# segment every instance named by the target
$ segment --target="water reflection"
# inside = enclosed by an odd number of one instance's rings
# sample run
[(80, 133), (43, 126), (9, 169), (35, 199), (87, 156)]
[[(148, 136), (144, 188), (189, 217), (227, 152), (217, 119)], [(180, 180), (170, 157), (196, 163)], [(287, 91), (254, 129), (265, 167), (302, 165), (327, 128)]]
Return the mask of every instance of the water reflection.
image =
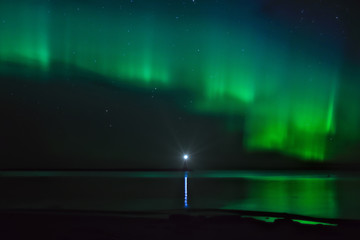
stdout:
[[(244, 171), (178, 171), (174, 172), (160, 171), (129, 172), (63, 171), (0, 171), (0, 187), (4, 196), (0, 200), (0, 206), (4, 209), (19, 209), (57, 208), (68, 209), (108, 211), (149, 211), (185, 208), (198, 209), (229, 209), (274, 212), (283, 212), (318, 217), (354, 219), (360, 219), (360, 187), (360, 179), (358, 173), (350, 174), (346, 173), (332, 174), (317, 172), (282, 172), (268, 171), (264, 172)], [(187, 185), (191, 180), (191, 188)], [(191, 194), (191, 203), (189, 198)]]
[(184, 176), (184, 208), (187, 208), (188, 206), (188, 198), (187, 183), (188, 173), (189, 172), (185, 171)]
[(264, 180), (266, 179), (246, 181), (246, 194), (231, 203), (227, 205), (223, 208), (230, 209), (248, 210), (274, 212), (283, 212), (311, 216), (334, 218), (338, 217), (335, 190), (335, 181), (332, 179), (300, 179)]

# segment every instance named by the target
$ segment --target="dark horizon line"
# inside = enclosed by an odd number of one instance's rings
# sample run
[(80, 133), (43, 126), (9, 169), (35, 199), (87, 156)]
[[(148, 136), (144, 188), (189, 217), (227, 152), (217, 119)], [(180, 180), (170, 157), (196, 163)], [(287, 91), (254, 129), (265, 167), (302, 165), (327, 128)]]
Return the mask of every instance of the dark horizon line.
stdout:
[(340, 169), (338, 165), (337, 168), (328, 167), (318, 168), (320, 167), (314, 168), (305, 167), (289, 168), (232, 168), (234, 169), (226, 168), (220, 168), (216, 169), (212, 168), (207, 169), (175, 168), (0, 168), (0, 172), (9, 172), (22, 171), (26, 172), (35, 171), (41, 172), (48, 171), (53, 171), (76, 172), (121, 172), (119, 171), (125, 172), (148, 171), (146, 172), (153, 171), (172, 171), (176, 172), (187, 171), (306, 171), (344, 171), (355, 172), (360, 171), (360, 166), (344, 166)]

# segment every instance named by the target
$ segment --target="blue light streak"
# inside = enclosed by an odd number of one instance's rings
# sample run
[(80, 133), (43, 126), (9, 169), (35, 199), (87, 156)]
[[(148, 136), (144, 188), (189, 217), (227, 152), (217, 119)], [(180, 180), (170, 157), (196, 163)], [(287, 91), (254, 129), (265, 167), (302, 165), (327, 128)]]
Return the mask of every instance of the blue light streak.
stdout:
[(188, 197), (187, 188), (187, 184), (188, 172), (185, 172), (184, 181), (184, 208), (188, 208)]

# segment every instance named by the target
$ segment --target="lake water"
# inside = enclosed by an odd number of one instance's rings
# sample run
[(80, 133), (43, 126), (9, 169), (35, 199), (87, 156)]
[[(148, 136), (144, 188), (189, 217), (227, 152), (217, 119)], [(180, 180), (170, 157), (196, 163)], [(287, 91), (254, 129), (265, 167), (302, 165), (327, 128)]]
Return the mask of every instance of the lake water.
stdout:
[(0, 205), (2, 209), (16, 208), (37, 209), (65, 209), (119, 211), (147, 211), (189, 208), (190, 209), (228, 209), (290, 213), (316, 217), (329, 218), (360, 219), (360, 178), (357, 174), (322, 172), (279, 172), (271, 171), (265, 172), (243, 171), (204, 171), (182, 172), (118, 172), (72, 171), (68, 172), (52, 171), (40, 171), (36, 172), (22, 171), (1, 171), (0, 176), (0, 184), (1, 192)]

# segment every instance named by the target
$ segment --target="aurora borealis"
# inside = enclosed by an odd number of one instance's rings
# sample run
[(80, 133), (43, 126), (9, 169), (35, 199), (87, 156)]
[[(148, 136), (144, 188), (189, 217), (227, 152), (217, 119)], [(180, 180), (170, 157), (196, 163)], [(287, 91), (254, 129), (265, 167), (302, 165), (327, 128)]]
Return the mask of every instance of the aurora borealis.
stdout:
[[(90, 73), (117, 88), (125, 84), (140, 89), (160, 89), (165, 92), (180, 90), (186, 91), (192, 98), (186, 102), (188, 114), (211, 116), (222, 116), (222, 125), (230, 132), (243, 132), (243, 140), (237, 145), (248, 152), (267, 151), (275, 152), (307, 161), (321, 161), (339, 158), (344, 155), (351, 156), (359, 143), (360, 124), (359, 70), (358, 47), (354, 43), (358, 34), (351, 24), (351, 13), (343, 14), (347, 7), (339, 1), (324, 1), (323, 5), (309, 1), (301, 2), (295, 1), (290, 5), (284, 1), (206, 1), (149, 1), (143, 0), (121, 1), (1, 1), (0, 6), (0, 62), (5, 63), (18, 63), (50, 78), (55, 70), (66, 74), (70, 68), (77, 68)], [(232, 121), (234, 116), (242, 118), (241, 122)], [(176, 100), (179, 107), (185, 104), (182, 100)], [(9, 71), (2, 66), (0, 74)], [(54, 63), (61, 65), (55, 69)]]

